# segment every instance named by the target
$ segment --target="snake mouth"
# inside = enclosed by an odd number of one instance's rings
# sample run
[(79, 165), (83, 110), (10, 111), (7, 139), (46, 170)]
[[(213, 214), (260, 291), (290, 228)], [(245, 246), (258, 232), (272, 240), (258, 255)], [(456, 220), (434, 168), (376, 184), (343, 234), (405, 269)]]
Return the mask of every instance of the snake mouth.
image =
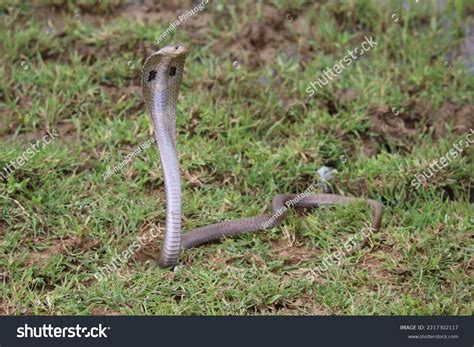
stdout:
[(188, 50), (186, 46), (179, 44), (175, 44), (177, 45), (170, 46), (166, 46), (160, 49), (157, 53), (164, 56), (173, 57), (178, 57), (187, 53)]

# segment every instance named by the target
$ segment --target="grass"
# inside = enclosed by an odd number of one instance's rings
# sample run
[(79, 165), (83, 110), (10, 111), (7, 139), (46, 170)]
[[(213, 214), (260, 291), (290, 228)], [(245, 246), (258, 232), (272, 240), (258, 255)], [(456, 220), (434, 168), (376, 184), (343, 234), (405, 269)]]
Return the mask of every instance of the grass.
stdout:
[[(101, 176), (154, 134), (140, 91), (140, 69), (147, 55), (158, 49), (153, 40), (190, 4), (182, 1), (150, 8), (115, 2), (40, 5), (11, 2), (0, 5), (2, 83), (0, 87), (0, 169), (19, 156), (49, 129), (58, 129), (60, 136), (0, 184), (0, 314), (186, 314), (246, 315), (261, 314), (464, 315), (473, 313), (472, 298), (473, 163), (471, 147), (416, 191), (409, 182), (433, 161), (446, 153), (472, 126), (474, 79), (468, 75), (460, 57), (447, 66), (444, 53), (457, 48), (462, 40), (458, 24), (448, 29), (443, 24), (448, 13), (457, 13), (466, 23), (474, 12), (473, 6), (458, 0), (446, 13), (432, 7), (434, 2), (410, 3), (409, 9), (392, 0), (383, 5), (368, 1), (331, 1), (315, 4), (282, 0), (231, 5), (216, 0), (175, 30), (164, 43), (182, 42), (190, 47), (180, 98), (177, 122), (183, 189), (183, 219), (184, 231), (210, 223), (263, 213), (276, 193), (298, 193), (318, 182), (317, 171), (323, 164), (337, 168), (336, 191), (348, 195), (368, 197), (385, 203), (382, 231), (371, 238), (371, 245), (323, 274), (314, 271), (323, 256), (341, 248), (347, 238), (361, 230), (370, 219), (367, 206), (325, 207), (300, 215), (293, 212), (281, 227), (184, 252), (176, 272), (160, 269), (155, 264), (161, 241), (150, 243), (104, 281), (99, 281), (92, 275), (154, 224), (164, 224), (165, 208), (163, 181), (156, 147), (148, 149), (105, 183)], [(373, 35), (379, 44), (310, 99), (305, 91), (309, 83), (364, 40), (365, 35)]]

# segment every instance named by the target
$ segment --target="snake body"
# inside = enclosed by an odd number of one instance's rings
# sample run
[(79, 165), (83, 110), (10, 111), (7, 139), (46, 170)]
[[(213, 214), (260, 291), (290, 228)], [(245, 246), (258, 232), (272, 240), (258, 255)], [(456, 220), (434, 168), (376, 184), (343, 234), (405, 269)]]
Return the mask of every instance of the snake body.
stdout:
[[(158, 260), (160, 266), (166, 268), (173, 267), (177, 264), (181, 251), (187, 249), (225, 237), (235, 236), (248, 232), (254, 232), (274, 227), (278, 225), (284, 220), (289, 206), (296, 208), (309, 208), (325, 205), (344, 204), (365, 201), (374, 209), (374, 216), (371, 228), (373, 232), (379, 230), (383, 209), (383, 205), (374, 200), (327, 194), (316, 194), (297, 199), (297, 194), (284, 194), (275, 196), (272, 202), (272, 213), (263, 214), (258, 216), (222, 222), (197, 228), (182, 235), (181, 230), (181, 191), (178, 154), (176, 146), (176, 108), (180, 86), (183, 76), (184, 64), (188, 48), (182, 45), (164, 47), (149, 57), (143, 66), (142, 87), (146, 106), (153, 122), (164, 179), (166, 199), (166, 224), (163, 245)], [(359, 248), (364, 247), (368, 241), (369, 234), (358, 244)], [(357, 248), (347, 253), (353, 253)], [(298, 202), (289, 204), (293, 200)]]

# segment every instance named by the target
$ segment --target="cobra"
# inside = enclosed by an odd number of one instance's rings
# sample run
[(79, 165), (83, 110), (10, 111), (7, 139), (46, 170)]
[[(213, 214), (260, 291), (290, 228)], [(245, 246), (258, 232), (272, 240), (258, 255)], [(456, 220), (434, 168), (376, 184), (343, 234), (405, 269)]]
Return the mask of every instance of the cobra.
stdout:
[[(183, 235), (181, 229), (182, 216), (181, 211), (181, 193), (179, 161), (176, 143), (176, 109), (179, 91), (183, 76), (184, 66), (187, 50), (185, 46), (179, 44), (172, 46), (167, 46), (148, 57), (143, 67), (142, 86), (146, 107), (150, 114), (155, 131), (156, 140), (163, 172), (166, 200), (166, 224), (163, 245), (157, 263), (164, 268), (174, 267), (178, 262), (180, 253), (184, 250), (227, 237), (233, 237), (244, 233), (260, 231), (278, 226), (284, 219), (288, 211), (286, 204), (291, 200), (297, 201), (291, 207), (298, 209), (316, 207), (322, 205), (347, 204), (364, 201), (373, 208), (374, 215), (371, 227), (373, 232), (380, 228), (383, 209), (382, 204), (374, 200), (328, 194), (320, 194), (308, 195), (298, 200), (296, 194), (285, 194), (274, 196), (272, 203), (272, 212), (253, 217), (226, 221), (197, 228), (188, 232)], [(367, 245), (370, 234), (367, 234), (350, 253)]]

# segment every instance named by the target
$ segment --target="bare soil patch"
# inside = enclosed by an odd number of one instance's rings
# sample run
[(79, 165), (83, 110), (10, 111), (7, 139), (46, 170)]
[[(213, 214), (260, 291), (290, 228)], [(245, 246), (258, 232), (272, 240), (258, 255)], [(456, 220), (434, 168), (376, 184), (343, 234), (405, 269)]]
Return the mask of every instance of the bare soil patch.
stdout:
[(466, 133), (470, 128), (474, 128), (474, 106), (470, 104), (457, 105), (450, 101), (445, 101), (439, 110), (433, 116), (433, 111), (430, 106), (419, 102), (414, 102), (407, 107), (405, 111), (401, 111), (391, 108), (386, 105), (372, 109), (368, 112), (370, 129), (375, 135), (370, 137), (365, 138), (364, 143), (367, 148), (367, 152), (374, 153), (374, 146), (390, 143), (395, 144), (399, 150), (407, 149), (410, 150), (416, 145), (418, 137), (422, 134), (427, 134), (432, 130), (434, 139), (438, 139), (446, 136), (446, 124), (450, 124), (453, 128), (453, 132), (458, 135)]
[(29, 266), (33, 265), (42, 266), (47, 263), (47, 262), (51, 257), (59, 255), (65, 255), (73, 250), (77, 250), (86, 251), (95, 247), (101, 242), (97, 240), (87, 239), (83, 239), (73, 236), (61, 239), (57, 239), (51, 240), (51, 246), (41, 251), (35, 252), (30, 252), (24, 263), (25, 266)]
[(259, 20), (252, 21), (249, 25), (245, 26), (241, 31), (228, 42), (222, 40), (213, 45), (212, 49), (220, 56), (230, 53), (232, 58), (249, 66), (255, 67), (269, 62), (275, 59), (279, 49), (285, 50), (288, 56), (293, 56), (298, 54), (295, 42), (296, 38), (290, 32), (285, 24), (286, 15), (275, 8), (267, 5), (264, 10), (263, 17)]
[(271, 245), (272, 250), (271, 251), (272, 255), (284, 261), (285, 265), (298, 265), (306, 261), (317, 258), (319, 257), (320, 253), (313, 249), (304, 246), (300, 246), (295, 244), (290, 245), (287, 240), (277, 240), (279, 241), (272, 242)]
[(96, 307), (91, 310), (91, 315), (98, 316), (114, 316), (121, 315), (121, 313), (117, 311), (113, 310), (108, 307), (104, 307), (100, 306), (102, 307)]
[(474, 105), (470, 104), (465, 104), (459, 106), (449, 101), (446, 101), (435, 115), (433, 120), (434, 124), (434, 136), (436, 139), (445, 136), (446, 132), (446, 124), (451, 124), (453, 127), (453, 131), (457, 134), (463, 134), (469, 131), (469, 129), (474, 128)]

